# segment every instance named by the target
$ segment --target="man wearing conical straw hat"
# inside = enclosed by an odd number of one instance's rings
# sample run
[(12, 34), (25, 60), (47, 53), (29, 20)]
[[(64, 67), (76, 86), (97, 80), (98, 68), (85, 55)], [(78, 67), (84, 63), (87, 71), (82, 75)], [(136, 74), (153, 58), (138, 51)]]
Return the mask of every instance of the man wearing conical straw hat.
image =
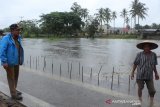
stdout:
[(159, 75), (157, 71), (156, 66), (158, 64), (157, 61), (157, 57), (156, 53), (152, 52), (151, 50), (158, 48), (158, 45), (157, 44), (150, 41), (144, 41), (144, 42), (137, 44), (137, 48), (138, 48), (144, 51), (142, 51), (138, 53), (135, 59), (132, 72), (131, 74), (131, 78), (133, 81), (134, 77), (134, 73), (136, 68), (137, 68), (136, 80), (138, 87), (138, 96), (141, 103), (142, 103), (142, 91), (144, 87), (144, 84), (146, 84), (150, 97), (150, 107), (153, 107), (153, 104), (154, 96), (156, 92), (154, 85), (153, 78), (153, 73), (154, 71), (155, 80), (159, 80)]

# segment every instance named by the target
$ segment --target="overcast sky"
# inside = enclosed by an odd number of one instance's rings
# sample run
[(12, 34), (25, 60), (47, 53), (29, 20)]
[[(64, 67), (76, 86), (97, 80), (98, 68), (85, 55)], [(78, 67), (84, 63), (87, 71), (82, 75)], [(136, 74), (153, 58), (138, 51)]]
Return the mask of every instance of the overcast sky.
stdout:
[[(129, 9), (131, 6), (131, 1), (134, 1), (132, 0), (1, 0), (0, 13), (0, 29), (7, 27), (13, 23), (15, 23), (21, 20), (35, 19), (39, 19), (39, 17), (40, 15), (49, 13), (55, 11), (70, 11), (70, 8), (74, 2), (77, 2), (83, 8), (87, 8), (89, 11), (91, 15), (92, 15), (98, 11), (96, 10), (102, 7), (103, 8), (109, 8), (113, 11), (115, 11), (118, 13), (118, 17), (116, 20), (116, 26), (120, 27), (123, 26), (123, 20), (120, 16), (120, 12), (121, 12), (123, 8)], [(146, 24), (159, 23), (160, 25), (160, 0), (140, 0), (140, 2), (145, 3), (147, 8), (149, 8), (148, 12), (148, 16), (142, 21), (139, 23), (144, 25)], [(111, 21), (110, 23), (111, 27), (113, 24)]]

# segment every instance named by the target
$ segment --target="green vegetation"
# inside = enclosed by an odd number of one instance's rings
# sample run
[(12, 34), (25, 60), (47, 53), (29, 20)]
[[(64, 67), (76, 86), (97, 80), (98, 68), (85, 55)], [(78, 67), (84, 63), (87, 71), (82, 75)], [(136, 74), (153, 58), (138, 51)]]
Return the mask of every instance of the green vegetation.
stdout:
[(125, 19), (124, 20), (123, 28), (125, 28), (126, 18), (127, 20), (128, 11), (124, 8), (122, 11), (120, 16)]
[(41, 25), (40, 25), (42, 32), (44, 32), (48, 34), (52, 34), (61, 36), (62, 35), (64, 34), (67, 35), (77, 34), (80, 30), (81, 28), (79, 27), (84, 25), (79, 16), (73, 12), (51, 12), (53, 13), (42, 15), (41, 18)]
[[(67, 12), (53, 12), (46, 14), (44, 14), (40, 16), (40, 20), (20, 20), (19, 25), (23, 27), (22, 35), (25, 37), (30, 38), (40, 38), (44, 37), (53, 38), (60, 38), (81, 37), (89, 37), (93, 38), (95, 37), (116, 38), (134, 38), (137, 36), (129, 35), (125, 35), (131, 33), (135, 33), (133, 32), (129, 32), (129, 30), (133, 30), (146, 29), (154, 28), (156, 29), (160, 28), (160, 23), (159, 25), (154, 23), (151, 25), (140, 26), (140, 19), (144, 19), (146, 18), (148, 9), (144, 3), (142, 3), (138, 0), (133, 0), (129, 9), (124, 8), (121, 12), (119, 17), (122, 17), (124, 22), (122, 27), (117, 30), (116, 28), (116, 24), (117, 12), (110, 9), (106, 7), (107, 8), (101, 8), (97, 9), (97, 13), (93, 14), (95, 15), (90, 15), (88, 10), (87, 8), (83, 8), (76, 2), (75, 1), (71, 7), (71, 11)], [(133, 18), (134, 20), (134, 24), (132, 27), (132, 23), (130, 26), (130, 20), (131, 22)], [(106, 35), (107, 36), (96, 36), (97, 34), (100, 35), (104, 35), (104, 30)], [(9, 29), (5, 27), (4, 31), (9, 31)], [(112, 20), (113, 22), (113, 26), (109, 25)], [(103, 28), (103, 25), (105, 25), (106, 29)]]
[[(88, 35), (84, 36), (80, 35), (75, 37), (71, 36), (61, 35), (62, 36), (50, 35), (49, 36), (49, 37), (48, 36), (48, 35), (46, 35), (42, 34), (44, 35), (41, 34), (38, 38), (42, 38), (48, 39), (54, 41), (66, 39), (73, 38), (95, 38), (110, 39), (138, 39), (137, 36), (138, 35), (132, 34), (128, 34), (114, 35), (115, 34), (110, 35), (104, 34), (96, 36), (91, 35), (91, 36)], [(37, 37), (34, 35), (32, 35), (28, 38), (35, 38), (36, 40)], [(45, 38), (47, 37), (48, 37), (48, 38)]]
[(140, 2), (138, 1), (140, 0), (134, 0), (133, 2), (132, 0), (131, 8), (130, 12), (132, 17), (134, 18), (134, 24), (135, 22), (134, 26), (135, 25), (137, 24), (136, 21), (138, 17), (138, 26), (139, 24), (140, 26), (139, 21), (141, 18), (142, 20), (146, 18), (144, 17), (148, 14), (147, 13), (148, 8), (144, 6), (146, 5), (145, 4)]

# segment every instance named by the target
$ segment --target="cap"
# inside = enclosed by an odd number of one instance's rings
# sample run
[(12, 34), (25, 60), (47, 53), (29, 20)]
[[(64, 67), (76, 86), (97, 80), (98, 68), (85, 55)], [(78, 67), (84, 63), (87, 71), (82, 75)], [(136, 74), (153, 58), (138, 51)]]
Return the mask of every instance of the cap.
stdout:
[(10, 30), (18, 29), (22, 29), (17, 25), (19, 24), (13, 24), (11, 25), (10, 26)]

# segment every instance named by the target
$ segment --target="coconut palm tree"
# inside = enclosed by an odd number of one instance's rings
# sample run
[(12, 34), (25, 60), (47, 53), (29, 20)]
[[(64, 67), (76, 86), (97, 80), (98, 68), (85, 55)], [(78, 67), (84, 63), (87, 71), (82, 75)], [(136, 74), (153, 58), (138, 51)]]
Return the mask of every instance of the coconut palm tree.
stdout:
[(124, 18), (123, 28), (125, 28), (126, 18), (128, 14), (128, 11), (124, 8), (121, 13), (120, 15), (123, 19)]
[(126, 17), (125, 22), (128, 26), (130, 21), (129, 17)]
[(87, 8), (82, 8), (80, 11), (81, 16), (80, 14), (81, 18), (83, 18), (85, 20), (88, 16), (89, 13)]
[(99, 22), (102, 30), (102, 24), (105, 20), (104, 14), (104, 10), (105, 9), (102, 8), (98, 9), (98, 13), (94, 14), (96, 15), (96, 18)]
[(147, 13), (148, 8), (146, 8), (144, 3), (139, 2), (139, 0), (135, 0), (133, 1), (132, 1), (130, 13), (131, 15), (134, 19), (134, 25), (136, 25), (136, 17), (138, 17), (138, 23), (139, 25), (139, 20), (141, 17), (142, 20), (146, 18), (144, 17), (148, 14)]
[(134, 25), (136, 25), (136, 17), (138, 12), (138, 8), (137, 7), (139, 3), (139, 0), (136, 0), (132, 1), (130, 13), (132, 17), (133, 19), (134, 17)]
[(137, 15), (138, 17), (138, 23), (139, 25), (139, 20), (141, 17), (142, 20), (146, 18), (144, 17), (147, 16), (147, 12), (148, 8), (146, 8), (144, 3), (139, 3), (138, 8), (139, 10)]
[(81, 10), (81, 6), (76, 2), (74, 2), (70, 9), (73, 10), (71, 11), (79, 15), (80, 17), (81, 13), (80, 15)]
[(107, 32), (108, 34), (108, 29), (109, 23), (111, 20), (111, 10), (109, 8), (105, 8), (107, 9), (104, 9), (104, 14), (105, 20), (107, 23), (106, 22), (107, 26)]
[(114, 30), (115, 32), (115, 19), (117, 18), (117, 14), (116, 11), (113, 11), (112, 13), (112, 17)]
[[(125, 22), (126, 22), (126, 26), (127, 30), (131, 29), (130, 28), (130, 25), (129, 24), (130, 20), (128, 16), (127, 15)], [(128, 31), (127, 31), (127, 32), (128, 32)]]

